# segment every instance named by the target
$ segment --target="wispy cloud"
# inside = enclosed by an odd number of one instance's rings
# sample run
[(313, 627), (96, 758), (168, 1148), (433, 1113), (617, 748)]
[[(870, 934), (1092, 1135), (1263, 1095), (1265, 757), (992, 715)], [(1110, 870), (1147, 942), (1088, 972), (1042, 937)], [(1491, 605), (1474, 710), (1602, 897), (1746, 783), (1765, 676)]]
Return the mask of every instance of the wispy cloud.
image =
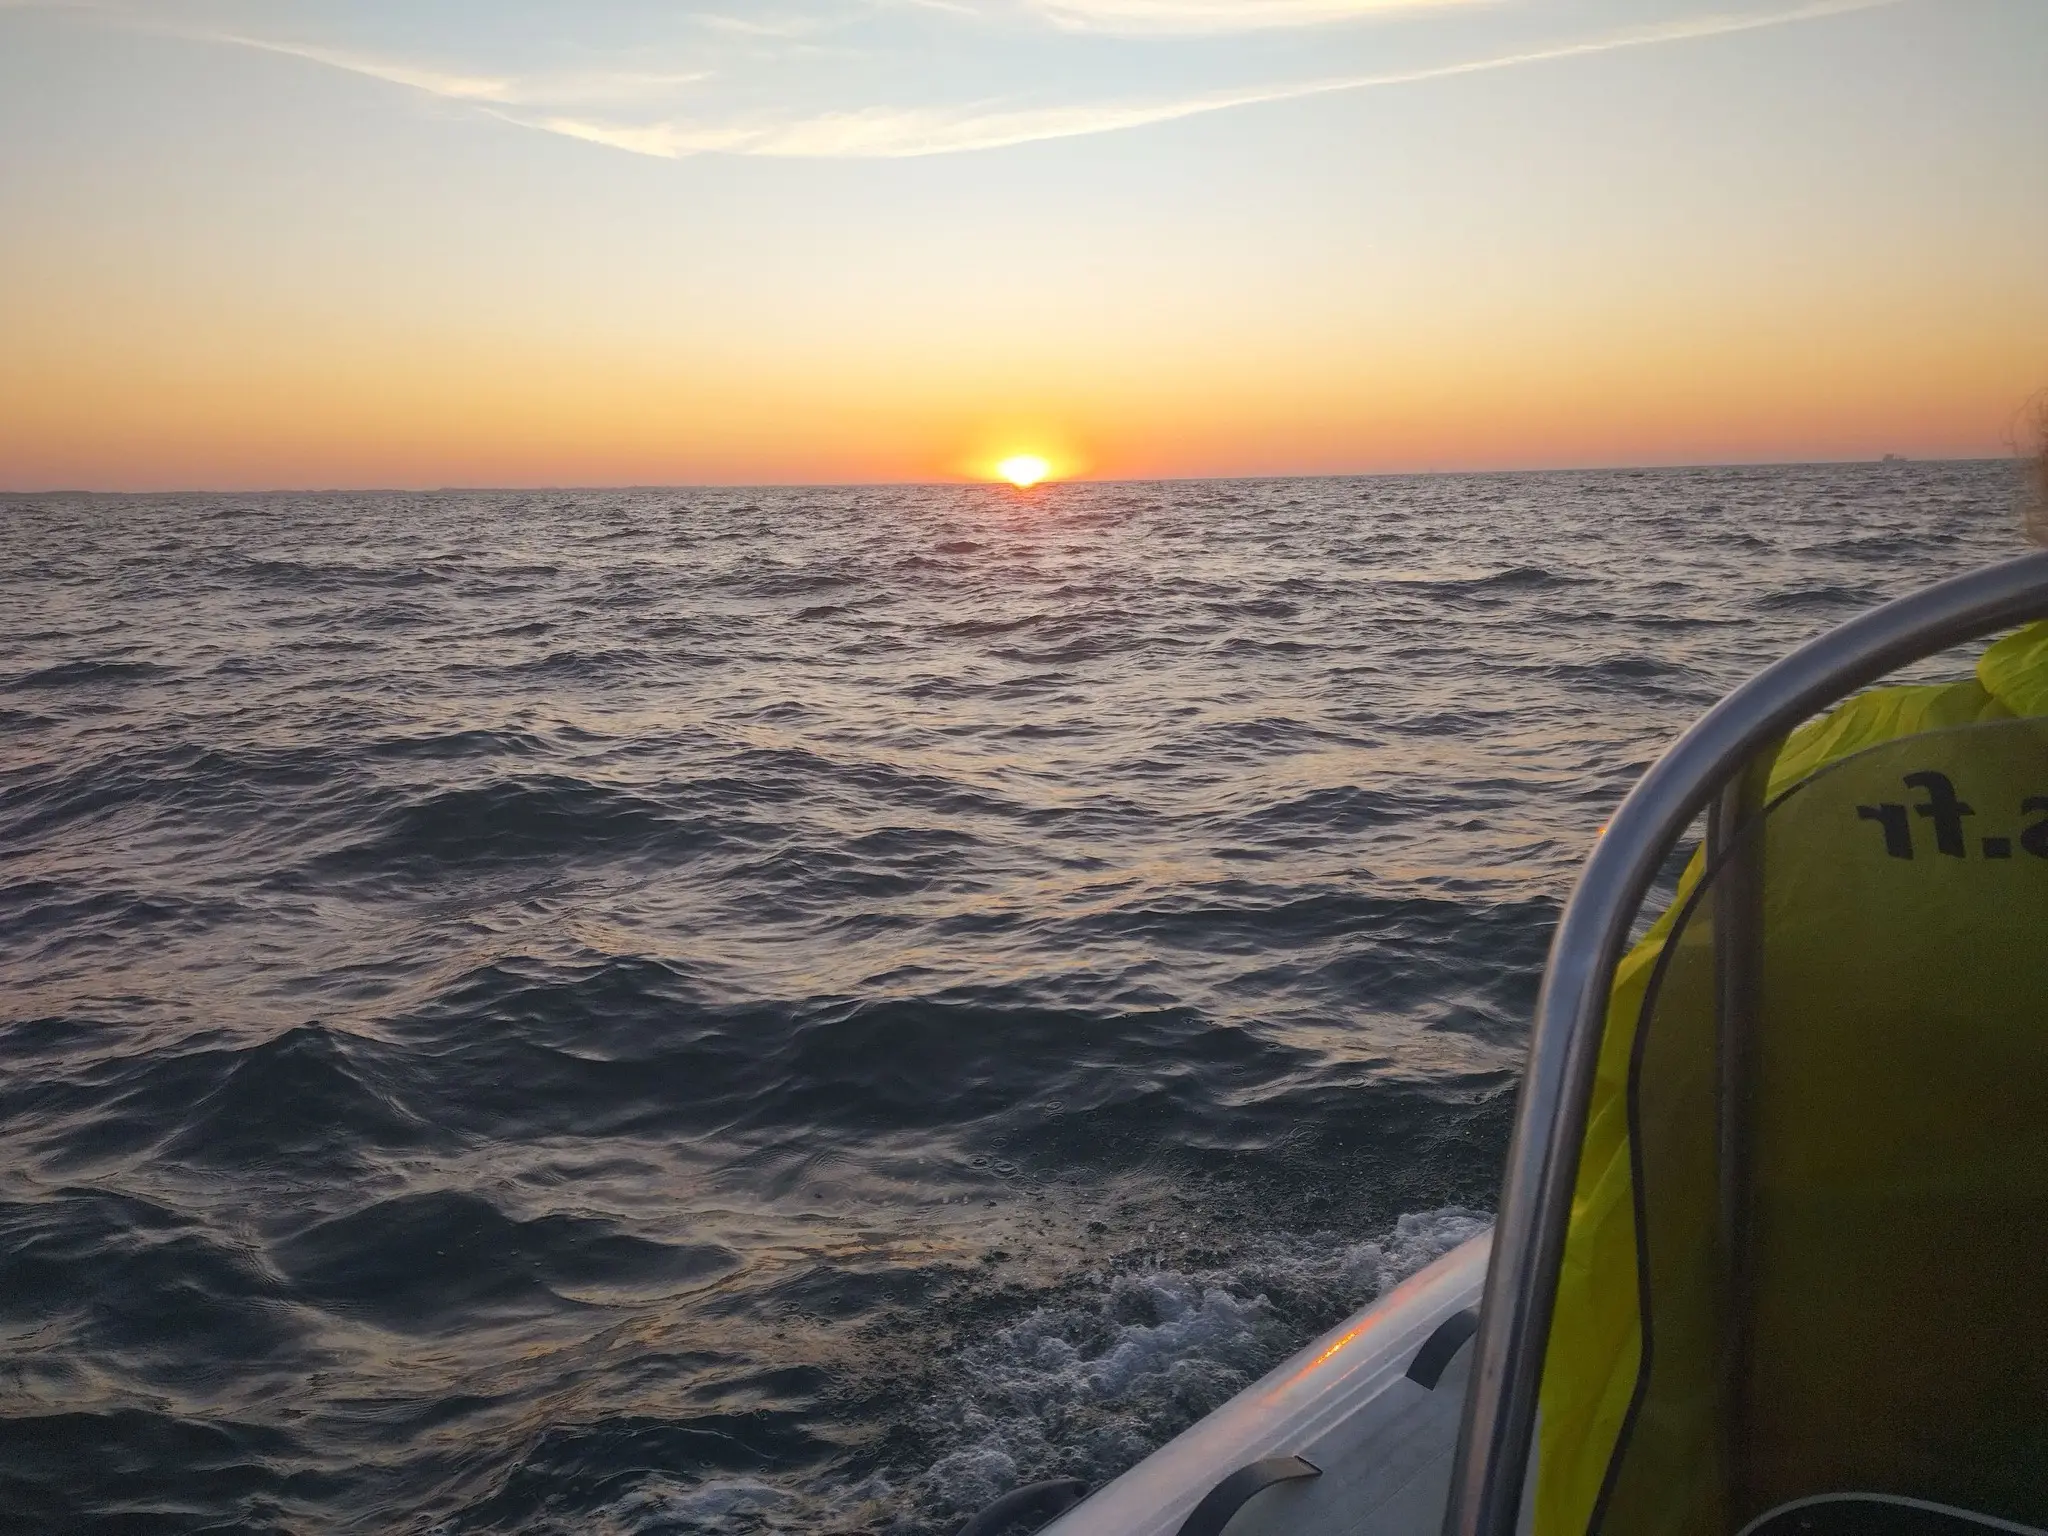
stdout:
[[(807, 158), (901, 158), (959, 153), (1125, 130), (1241, 107), (1441, 79), (1783, 26), (1906, 3), (1902, 0), (1809, 0), (1773, 11), (1721, 12), (1631, 28), (1530, 49), (1407, 69), (1261, 83), (1154, 98), (1025, 105), (997, 99), (952, 106), (878, 105), (797, 115), (739, 111), (685, 115), (674, 112), (676, 93), (712, 77), (709, 70), (601, 70), (543, 75), (473, 72), (234, 32), (197, 33), (162, 27), (151, 28), (308, 61), (483, 110), (509, 123), (632, 153), (670, 159), (706, 154)], [(1022, 0), (1040, 15), (1078, 27), (1216, 31), (1478, 5), (1487, 0)], [(789, 36), (782, 24), (740, 25), (748, 33)], [(893, 0), (954, 10), (962, 0)], [(696, 19), (724, 31), (733, 18), (700, 14)], [(0, 8), (16, 8), (36, 0), (0, 0)], [(72, 0), (64, 8), (102, 8)]]
[(301, 59), (452, 100), (493, 103), (511, 102), (522, 98), (516, 82), (508, 78), (457, 73), (409, 63), (382, 60), (339, 50), (228, 33), (200, 34), (207, 40)]
[(1137, 127), (1233, 106), (1278, 99), (1278, 92), (1252, 91), (1157, 103), (1091, 104), (1006, 109), (992, 106), (961, 109), (880, 107), (821, 114), (787, 121), (721, 125), (673, 122), (639, 126), (594, 122), (566, 116), (533, 116), (512, 112), (496, 113), (504, 120), (635, 153), (670, 158), (712, 153), (791, 158), (906, 158), (989, 149)]
[(566, 116), (501, 113), (508, 121), (639, 154), (676, 158), (707, 153), (810, 158), (905, 158), (1001, 148), (1032, 142), (1124, 130), (1235, 108), (1373, 88), (1396, 86), (1752, 31), (1896, 5), (1905, 0), (1813, 0), (1779, 12), (1698, 17), (1525, 51), (1402, 71), (1352, 75), (1218, 91), (1171, 99), (1019, 108), (989, 104), (957, 109), (880, 107), (753, 124), (666, 123), (618, 126)]
[(228, 33), (195, 34), (203, 40), (292, 57), (454, 101), (491, 106), (537, 106), (581, 102), (619, 103), (672, 94), (676, 89), (710, 79), (711, 71), (647, 71), (597, 70), (537, 76), (471, 74), (322, 47)]

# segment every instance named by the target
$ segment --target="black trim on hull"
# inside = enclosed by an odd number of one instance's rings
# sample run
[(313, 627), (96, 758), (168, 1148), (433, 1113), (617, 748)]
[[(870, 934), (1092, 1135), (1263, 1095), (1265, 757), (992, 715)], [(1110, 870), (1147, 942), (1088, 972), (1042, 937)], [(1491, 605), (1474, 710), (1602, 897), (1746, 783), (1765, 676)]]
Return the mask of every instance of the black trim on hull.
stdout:
[(1083, 1480), (1067, 1478), (1047, 1480), (1015, 1489), (999, 1498), (971, 1518), (958, 1532), (958, 1536), (995, 1536), (1023, 1519), (1035, 1517), (1034, 1531), (1057, 1517), (1082, 1499), (1088, 1491), (1088, 1486)]
[(1320, 1477), (1321, 1469), (1297, 1456), (1281, 1456), (1264, 1459), (1239, 1468), (1219, 1482), (1196, 1506), (1180, 1527), (1177, 1536), (1219, 1536), (1234, 1515), (1256, 1494), (1280, 1482)]
[(1466, 1308), (1444, 1319), (1416, 1353), (1406, 1373), (1407, 1378), (1428, 1390), (1435, 1390), (1444, 1372), (1459, 1351), (1478, 1329), (1479, 1317), (1477, 1308)]

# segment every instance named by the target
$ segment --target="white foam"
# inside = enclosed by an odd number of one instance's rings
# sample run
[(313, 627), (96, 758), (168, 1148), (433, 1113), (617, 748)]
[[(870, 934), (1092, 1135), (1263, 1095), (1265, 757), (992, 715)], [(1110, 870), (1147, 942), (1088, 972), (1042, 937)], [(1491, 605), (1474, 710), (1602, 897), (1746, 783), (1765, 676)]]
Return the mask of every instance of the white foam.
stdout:
[(880, 1530), (899, 1536), (940, 1535), (1015, 1487), (1044, 1478), (1077, 1477), (1099, 1487), (1263, 1374), (1314, 1335), (1491, 1225), (1485, 1214), (1455, 1207), (1405, 1216), (1377, 1240), (1348, 1244), (1334, 1233), (1262, 1238), (1219, 1268), (1187, 1271), (1161, 1267), (1110, 1275), (1095, 1273), (946, 1362), (943, 1384), (913, 1417), (933, 1455), (928, 1468), (895, 1486), (879, 1476), (853, 1486), (796, 1488), (743, 1477), (692, 1484), (657, 1476), (606, 1509), (591, 1529), (605, 1536), (663, 1536), (684, 1532), (744, 1536), (770, 1532)]
[(796, 1493), (755, 1479), (743, 1478), (714, 1480), (692, 1485), (658, 1476), (644, 1482), (607, 1509), (594, 1529), (605, 1534), (630, 1532), (637, 1536), (660, 1536), (673, 1532), (707, 1533), (711, 1536), (776, 1528), (784, 1524), (775, 1517), (794, 1513), (801, 1501)]
[(937, 1444), (955, 1445), (906, 1490), (916, 1508), (904, 1514), (912, 1525), (962, 1518), (1022, 1482), (1069, 1475), (1099, 1485), (1127, 1468), (1300, 1347), (1317, 1328), (1331, 1324), (1487, 1227), (1491, 1218), (1459, 1207), (1403, 1216), (1382, 1239), (1347, 1245), (1333, 1234), (1268, 1239), (1220, 1270), (1189, 1272), (1164, 1269), (1121, 1275), (1030, 1313), (964, 1353), (956, 1387), (925, 1407), (921, 1425)]

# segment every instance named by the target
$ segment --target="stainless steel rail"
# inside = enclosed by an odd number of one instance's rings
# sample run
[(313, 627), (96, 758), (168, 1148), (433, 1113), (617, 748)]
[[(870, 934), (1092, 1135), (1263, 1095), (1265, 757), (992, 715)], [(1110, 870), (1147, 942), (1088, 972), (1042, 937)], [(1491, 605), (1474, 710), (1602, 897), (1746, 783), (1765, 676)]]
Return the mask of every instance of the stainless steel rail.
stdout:
[(1540, 994), (1502, 1197), (1444, 1531), (1446, 1536), (1514, 1536), (1530, 1454), (1544, 1353), (1611, 981), (1631, 923), (1668, 850), (1694, 818), (1765, 745), (1817, 711), (1900, 667), (1976, 637), (2048, 616), (2048, 551), (2021, 557), (1946, 581), (1862, 615), (1775, 663), (1713, 707), (1672, 746), (1631, 791), (1589, 857), (1553, 941)]

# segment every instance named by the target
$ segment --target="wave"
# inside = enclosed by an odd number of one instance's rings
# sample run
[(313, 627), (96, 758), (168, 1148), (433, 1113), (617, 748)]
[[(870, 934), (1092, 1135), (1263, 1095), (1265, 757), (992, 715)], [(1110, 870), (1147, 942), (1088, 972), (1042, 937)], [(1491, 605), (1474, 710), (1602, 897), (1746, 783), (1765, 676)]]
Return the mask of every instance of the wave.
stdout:
[(370, 872), (419, 876), (506, 863), (628, 855), (673, 858), (698, 852), (714, 844), (718, 835), (703, 820), (646, 795), (557, 773), (500, 778), (483, 784), (403, 799), (374, 820), (372, 834), (319, 856), (318, 867), (335, 872)]
[(131, 686), (177, 676), (174, 668), (146, 661), (78, 660), (59, 663), (18, 675), (0, 686), (12, 691)]
[(669, 1245), (619, 1232), (609, 1222), (561, 1213), (516, 1221), (477, 1195), (440, 1191), (396, 1197), (306, 1227), (271, 1246), (270, 1257), (301, 1299), (408, 1334), (456, 1333), (528, 1313), (587, 1306), (631, 1292), (670, 1291), (696, 1286), (739, 1267), (740, 1255), (716, 1243)]
[(541, 734), (528, 730), (470, 729), (439, 730), (390, 736), (362, 743), (361, 749), (366, 757), (433, 760), (502, 757), (537, 757), (550, 751), (550, 743)]
[(426, 565), (402, 559), (383, 566), (314, 559), (268, 559), (243, 562), (226, 573), (255, 586), (313, 594), (331, 594), (365, 586), (399, 590), (432, 587), (446, 583), (451, 577)]
[(390, 1047), (314, 1025), (296, 1027), (251, 1048), (204, 1050), (156, 1060), (125, 1090), (118, 1104), (123, 1122), (139, 1133), (174, 1121), (176, 1127), (160, 1145), (160, 1155), (203, 1166), (258, 1168), (324, 1176), (366, 1170), (377, 1155), (449, 1145), (448, 1131), (406, 1107), (403, 1061)]
[(1525, 954), (1529, 944), (1546, 944), (1560, 906), (1554, 897), (1533, 897), (1517, 902), (1479, 903), (1429, 896), (1390, 897), (1335, 891), (1305, 893), (1248, 882), (1232, 882), (1191, 891), (1170, 903), (1117, 908), (1092, 919), (1106, 931), (1140, 937), (1161, 945), (1262, 952), (1301, 947), (1339, 937), (1369, 938), (1446, 965), (1463, 966), (1478, 954), (1492, 959), (1504, 949)]
[(1591, 584), (1594, 577), (1532, 565), (1519, 565), (1481, 575), (1451, 579), (1403, 579), (1388, 584), (1443, 598), (1453, 598), (1503, 593), (1553, 591)]
[(1233, 819), (1232, 826), (1256, 834), (1301, 830), (1320, 838), (1400, 824), (1425, 811), (1426, 797), (1395, 789), (1373, 789), (1358, 785), (1341, 785), (1314, 790), (1295, 797), (1261, 806)]
[(1819, 608), (1862, 608), (1874, 605), (1876, 595), (1871, 588), (1833, 584), (1806, 586), (1764, 594), (1757, 601), (1757, 606), (1765, 610), (1783, 610), (1803, 611)]
[[(68, 1531), (119, 1530), (123, 1525), (174, 1534), (220, 1528), (212, 1512), (245, 1514), (265, 1523), (243, 1528), (279, 1530), (273, 1519), (297, 1479), (287, 1468), (304, 1453), (299, 1438), (272, 1426), (186, 1417), (166, 1409), (120, 1408), (108, 1410), (18, 1414), (9, 1418), (0, 1443), (0, 1501), (25, 1528)], [(183, 1468), (180, 1484), (168, 1487), (154, 1469)], [(81, 1504), (80, 1489), (95, 1490), (93, 1505)]]

